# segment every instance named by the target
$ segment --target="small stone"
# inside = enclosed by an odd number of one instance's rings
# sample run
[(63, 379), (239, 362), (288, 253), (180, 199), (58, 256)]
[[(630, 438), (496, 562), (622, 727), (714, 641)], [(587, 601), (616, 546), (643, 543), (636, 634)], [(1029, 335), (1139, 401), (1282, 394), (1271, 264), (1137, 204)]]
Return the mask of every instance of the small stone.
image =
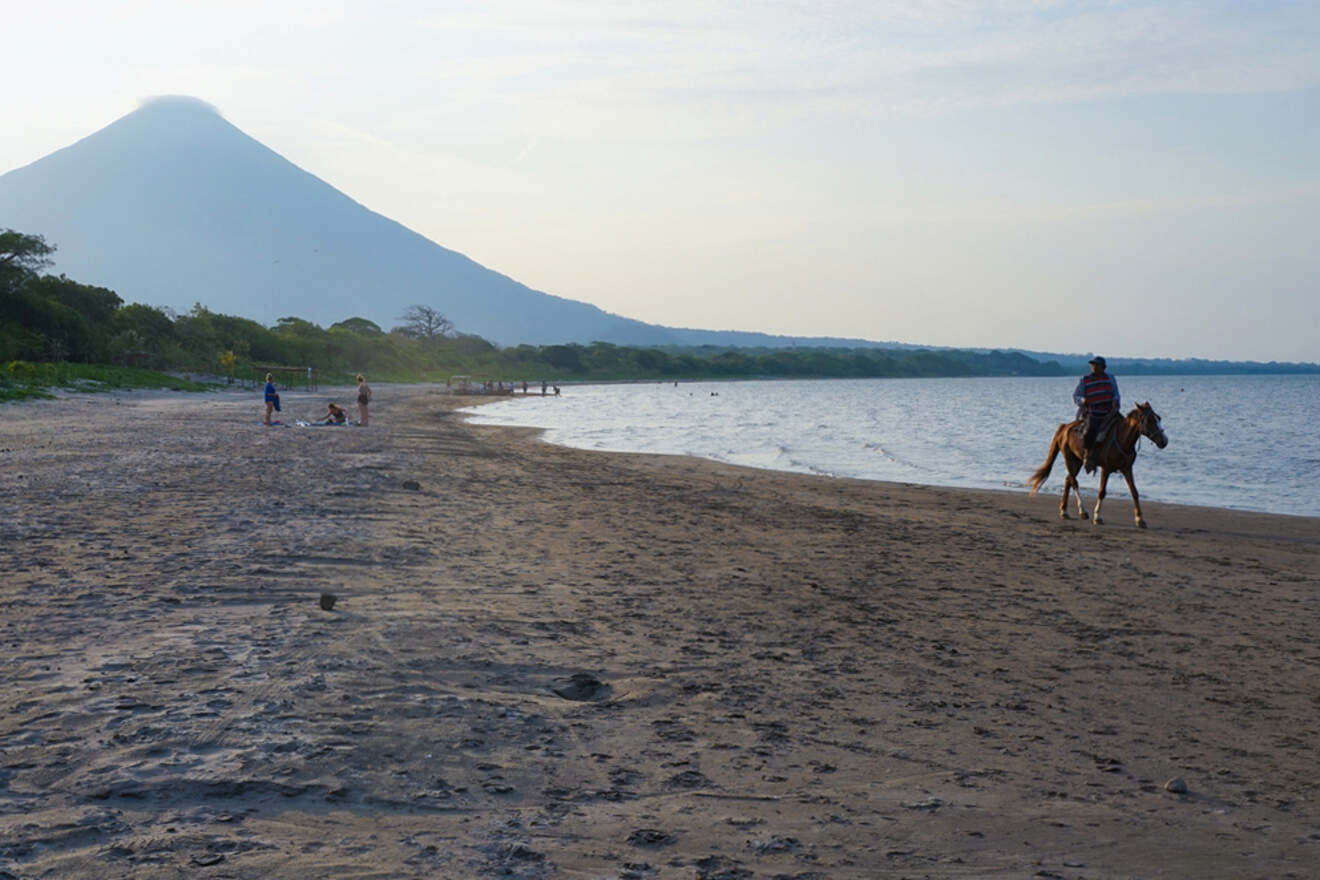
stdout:
[(551, 687), (552, 692), (564, 699), (583, 702), (605, 700), (610, 696), (611, 690), (610, 686), (602, 682), (593, 675), (585, 672), (577, 672), (565, 679), (561, 679), (554, 682)]
[(337, 596), (329, 593), (321, 593), (319, 600), (320, 609), (331, 612), (337, 600)]
[(692, 789), (706, 787), (710, 785), (710, 780), (697, 770), (685, 770), (669, 778), (667, 782), (673, 786)]
[(661, 847), (675, 842), (675, 837), (671, 834), (662, 830), (649, 828), (643, 828), (632, 831), (626, 840), (629, 844), (636, 847)]
[(209, 866), (217, 864), (225, 860), (225, 855), (218, 853), (208, 853), (206, 854), (196, 854), (191, 857), (191, 861), (196, 865), (201, 866)]
[(419, 483), (414, 480), (405, 480), (402, 484), (402, 488), (412, 491), (417, 491), (421, 488)]
[(1184, 794), (1188, 793), (1188, 786), (1185, 780), (1180, 777), (1175, 777), (1166, 782), (1164, 786), (1166, 791), (1176, 794)]
[(504, 862), (539, 862), (544, 861), (545, 855), (534, 850), (526, 844), (521, 842), (516, 842), (504, 847), (499, 854)]
[(930, 797), (924, 800), (901, 805), (908, 810), (921, 811), (935, 811), (945, 805), (943, 801), (936, 797)]
[(791, 837), (783, 837), (774, 835), (765, 840), (749, 841), (747, 845), (761, 855), (781, 853), (790, 853), (801, 849), (802, 845), (798, 839)]

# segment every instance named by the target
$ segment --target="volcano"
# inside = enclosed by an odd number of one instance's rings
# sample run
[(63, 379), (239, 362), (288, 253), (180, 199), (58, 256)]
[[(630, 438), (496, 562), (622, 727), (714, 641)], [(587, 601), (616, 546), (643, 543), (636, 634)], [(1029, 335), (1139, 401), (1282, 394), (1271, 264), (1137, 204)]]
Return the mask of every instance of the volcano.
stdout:
[(285, 316), (298, 316), (322, 325), (361, 315), (389, 329), (408, 305), (426, 304), (444, 313), (460, 332), (476, 334), (499, 344), (607, 341), (624, 345), (681, 342), (676, 331), (607, 313), (595, 306), (537, 291), (440, 245), (371, 210), (272, 151), (225, 120), (213, 106), (191, 97), (158, 98), (72, 145), (0, 177), (0, 227), (40, 235), (58, 248), (54, 270), (77, 280), (114, 289), (124, 300), (188, 311), (194, 304), (270, 324)]

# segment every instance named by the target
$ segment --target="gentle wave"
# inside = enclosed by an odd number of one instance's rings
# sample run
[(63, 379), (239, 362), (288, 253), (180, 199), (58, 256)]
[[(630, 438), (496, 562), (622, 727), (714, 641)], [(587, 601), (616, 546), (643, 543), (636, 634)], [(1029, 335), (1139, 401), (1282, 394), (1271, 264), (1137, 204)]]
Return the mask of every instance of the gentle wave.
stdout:
[[(562, 397), (519, 397), (470, 409), (478, 423), (533, 426), (545, 429), (548, 442), (584, 449), (681, 454), (767, 469), (918, 484), (1025, 491), (1025, 478), (1043, 462), (1055, 426), (1073, 417), (1071, 394), (1076, 378), (759, 381), (716, 383), (640, 383), (566, 387)], [(1320, 376), (1119, 376), (1125, 408), (1147, 399), (1160, 414), (1171, 444), (1163, 451), (1144, 441), (1134, 473), (1143, 499), (1320, 517), (1320, 434), (1312, 421), (1320, 408)], [(1043, 491), (1059, 491), (1064, 467), (1059, 461)], [(1110, 498), (1128, 495), (1122, 477), (1109, 481)], [(1086, 495), (1093, 497), (1096, 481), (1082, 478)]]

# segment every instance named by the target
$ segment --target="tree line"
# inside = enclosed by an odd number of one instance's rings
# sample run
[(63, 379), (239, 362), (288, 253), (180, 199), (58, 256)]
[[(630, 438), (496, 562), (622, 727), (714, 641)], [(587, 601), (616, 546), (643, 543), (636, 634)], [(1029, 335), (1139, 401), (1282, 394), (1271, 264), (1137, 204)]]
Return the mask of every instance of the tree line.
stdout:
[(458, 332), (444, 315), (428, 305), (414, 305), (399, 316), (399, 324), (388, 331), (368, 319), (354, 316), (325, 327), (295, 316), (284, 317), (269, 327), (247, 318), (217, 313), (198, 303), (186, 315), (143, 304), (126, 304), (115, 291), (44, 273), (55, 249), (40, 236), (0, 229), (0, 365), (16, 361), (35, 362), (120, 363), (160, 370), (235, 376), (266, 366), (311, 366), (328, 379), (363, 371), (383, 381), (443, 380), (454, 374), (482, 375), (501, 380), (912, 377), (1064, 374), (1058, 363), (1038, 361), (1020, 353), (915, 350), (815, 348), (635, 347), (604, 343), (499, 347), (482, 338)]

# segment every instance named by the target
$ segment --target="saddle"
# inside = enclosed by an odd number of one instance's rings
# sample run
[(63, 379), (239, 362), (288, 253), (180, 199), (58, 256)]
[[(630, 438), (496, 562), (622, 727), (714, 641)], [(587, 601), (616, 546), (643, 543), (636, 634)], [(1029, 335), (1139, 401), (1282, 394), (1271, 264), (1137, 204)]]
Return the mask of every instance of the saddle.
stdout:
[[(1087, 451), (1085, 469), (1087, 474), (1093, 473), (1097, 467), (1093, 456), (1110, 438), (1111, 433), (1121, 419), (1121, 413), (1116, 410), (1107, 415), (1098, 430), (1092, 448)], [(1076, 439), (1079, 445), (1084, 444), (1086, 428), (1086, 414), (1082, 411), (1070, 427), (1070, 432)]]
[[(1121, 413), (1114, 411), (1106, 416), (1097, 433), (1095, 443), (1097, 447), (1107, 438), (1110, 432), (1121, 419)], [(1069, 426), (1070, 433), (1075, 435), (1080, 439), (1084, 437), (1086, 429), (1087, 419), (1085, 412), (1079, 412), (1078, 416)]]

